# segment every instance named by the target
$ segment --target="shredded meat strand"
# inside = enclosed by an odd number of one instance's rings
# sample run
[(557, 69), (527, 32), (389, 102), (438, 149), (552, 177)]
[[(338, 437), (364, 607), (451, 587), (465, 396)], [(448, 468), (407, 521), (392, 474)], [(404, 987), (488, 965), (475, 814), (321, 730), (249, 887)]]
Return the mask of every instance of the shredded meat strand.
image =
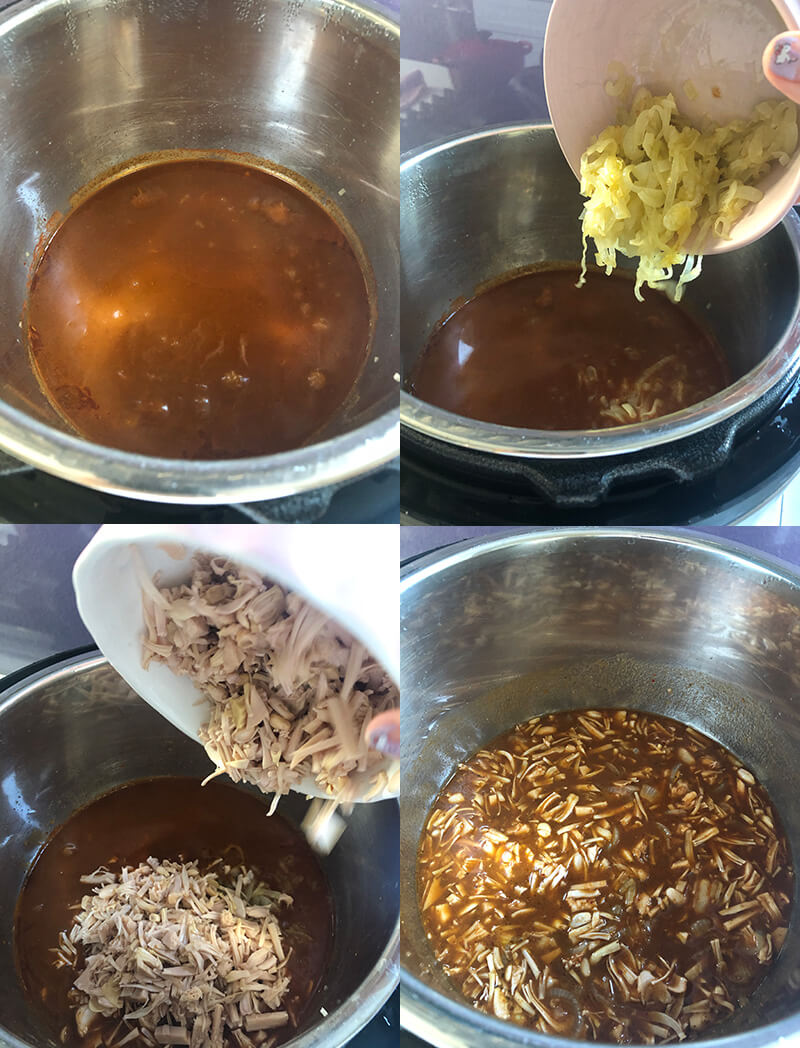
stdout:
[(180, 864), (151, 858), (137, 867), (124, 867), (117, 874), (102, 867), (81, 879), (93, 892), (83, 897), (68, 934), (62, 933), (55, 963), (79, 969), (72, 991), (78, 1034), (86, 1038), (99, 1016), (121, 1019), (126, 1025), (118, 1043), (181, 1044), (196, 1048), (223, 1048), (230, 1035), (236, 1044), (259, 1045), (268, 1038), (264, 1031), (288, 1024), (290, 1016), (279, 1008), (290, 986), (286, 967), (291, 951), (284, 950), (278, 914), (281, 907), (292, 905), (292, 897), (265, 887), (251, 870), (219, 864), (202, 875), (196, 862)]
[(143, 563), (139, 564), (146, 632), (143, 644), (143, 663), (163, 662), (176, 673), (189, 676), (211, 702), (211, 715), (200, 736), (218, 774), (227, 773), (234, 782), (245, 781), (274, 796), (273, 809), (278, 797), (311, 778), (326, 795), (342, 804), (397, 790), (400, 766), (367, 748), (364, 731), (372, 717), (399, 704), (398, 690), (382, 668), (351, 635), (300, 596), (222, 557), (199, 553), (194, 557), (190, 582), (168, 588), (146, 574)]
[(565, 710), (533, 718), (498, 737), (461, 764), (443, 787), (428, 818), (419, 851), (419, 898), (423, 927), (441, 967), (477, 1009), (539, 1030), (609, 1043), (658, 1044), (691, 1038), (743, 1008), (782, 948), (790, 923), (795, 884), (789, 844), (765, 789), (734, 755), (688, 725), (632, 709)]

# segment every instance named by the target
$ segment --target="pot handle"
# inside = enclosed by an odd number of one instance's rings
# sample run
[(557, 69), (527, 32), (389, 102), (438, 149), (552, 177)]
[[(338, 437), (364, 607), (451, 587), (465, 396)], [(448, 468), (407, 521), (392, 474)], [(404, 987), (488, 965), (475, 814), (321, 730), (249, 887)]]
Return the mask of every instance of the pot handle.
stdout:
[(655, 487), (664, 482), (688, 483), (708, 476), (725, 464), (731, 453), (739, 427), (733, 423), (717, 428), (708, 436), (697, 436), (685, 442), (684, 447), (679, 444), (664, 445), (663, 453), (656, 450), (630, 455), (624, 459), (614, 458), (589, 460), (585, 463), (572, 463), (569, 471), (543, 469), (533, 461), (517, 459), (514, 463), (515, 471), (535, 488), (537, 492), (559, 507), (582, 508), (598, 505), (608, 498), (614, 486), (649, 480)]

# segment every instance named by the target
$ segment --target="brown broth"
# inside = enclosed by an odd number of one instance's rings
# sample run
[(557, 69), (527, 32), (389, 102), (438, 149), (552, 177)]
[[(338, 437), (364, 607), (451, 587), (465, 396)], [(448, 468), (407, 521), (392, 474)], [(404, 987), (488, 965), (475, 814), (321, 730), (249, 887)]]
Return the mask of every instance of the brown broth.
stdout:
[(676, 1038), (662, 1016), (668, 1012), (690, 1036), (745, 1004), (778, 953), (789, 925), (794, 879), (788, 842), (765, 790), (729, 751), (705, 736), (669, 718), (620, 710), (562, 712), (536, 718), (500, 736), (459, 766), (434, 803), (421, 840), (418, 864), (418, 893), (423, 925), (435, 954), (447, 974), (478, 1009), (542, 1030), (622, 1043), (658, 1043)]
[(244, 457), (290, 450), (311, 440), (342, 408), (366, 359), (371, 325), (370, 303), (362, 270), (347, 237), (322, 207), (295, 186), (265, 171), (239, 163), (205, 159), (156, 163), (110, 181), (79, 204), (58, 228), (43, 253), (32, 278), (26, 315), (32, 359), (43, 389), (58, 412), (83, 436), (100, 444), (156, 456), (193, 459)]
[[(102, 865), (116, 872), (124, 865), (135, 866), (151, 857), (174, 860), (198, 860), (202, 866), (220, 857), (252, 868), (269, 887), (291, 894), (294, 904), (281, 915), (284, 943), (293, 949), (288, 968), (292, 983), (283, 1006), (299, 1021), (324, 973), (332, 940), (333, 908), (327, 884), (318, 862), (302, 834), (277, 814), (267, 818), (264, 802), (256, 796), (214, 780), (203, 788), (197, 780), (166, 777), (134, 782), (101, 797), (74, 813), (47, 841), (30, 870), (18, 902), (15, 923), (15, 946), (20, 976), (31, 1001), (42, 1008), (55, 1034), (68, 1029), (67, 1048), (81, 1048), (83, 1041), (78, 1037), (67, 995), (77, 973), (71, 968), (56, 969), (52, 949), (58, 945), (59, 933), (72, 925), (72, 910), (89, 890), (79, 879)], [(281, 1042), (293, 1036), (293, 1026), (276, 1032)], [(117, 1024), (116, 1018), (103, 1027), (110, 1032)]]
[(644, 304), (635, 300), (631, 280), (620, 273), (610, 277), (590, 270), (585, 287), (577, 288), (578, 269), (563, 268), (532, 272), (502, 281), (456, 309), (434, 333), (409, 378), (409, 391), (426, 402), (470, 418), (514, 427), (550, 430), (600, 429), (662, 416), (697, 403), (730, 384), (731, 374), (721, 347), (686, 311), (672, 303), (663, 293), (646, 290)]

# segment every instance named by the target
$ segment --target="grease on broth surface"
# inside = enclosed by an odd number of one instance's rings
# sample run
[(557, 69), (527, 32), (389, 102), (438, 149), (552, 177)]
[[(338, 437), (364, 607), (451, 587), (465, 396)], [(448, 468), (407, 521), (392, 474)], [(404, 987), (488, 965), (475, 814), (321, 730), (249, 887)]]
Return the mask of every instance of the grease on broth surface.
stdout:
[(100, 444), (160, 457), (210, 459), (245, 457), (284, 451), (308, 442), (340, 412), (364, 363), (370, 338), (371, 309), (364, 275), (351, 243), (330, 215), (306, 193), (269, 172), (239, 163), (212, 159), (184, 159), (152, 164), (110, 181), (84, 199), (59, 226), (42, 253), (32, 277), (26, 315), (31, 354), (42, 388), (58, 412), (81, 435)]
[(661, 417), (697, 403), (726, 387), (732, 378), (724, 353), (712, 335), (662, 293), (648, 291), (642, 304), (634, 299), (630, 278), (623, 275), (608, 277), (593, 269), (584, 288), (577, 289), (578, 269), (562, 268), (531, 272), (501, 281), (455, 310), (433, 334), (410, 376), (409, 391), (426, 402), (470, 418), (514, 427), (553, 430), (602, 429)]
[[(194, 779), (164, 777), (134, 782), (101, 797), (74, 813), (48, 840), (32, 865), (18, 902), (15, 923), (15, 949), (22, 983), (33, 1005), (39, 1009), (56, 1036), (67, 1029), (66, 1048), (83, 1048), (87, 1042), (78, 1036), (68, 994), (76, 973), (74, 969), (54, 966), (60, 931), (70, 928), (75, 907), (90, 890), (79, 878), (104, 865), (114, 873), (124, 866), (135, 866), (149, 858), (198, 860), (202, 867), (222, 858), (234, 865), (241, 863), (253, 869), (270, 888), (291, 894), (293, 902), (282, 919), (283, 942), (292, 950), (288, 965), (289, 989), (283, 1005), (293, 1020), (286, 1028), (272, 1031), (280, 1043), (293, 1037), (324, 974), (332, 940), (333, 904), (324, 875), (303, 835), (277, 814), (267, 818), (263, 799), (216, 780), (203, 787)], [(119, 1025), (116, 1019), (103, 1020), (98, 1029), (107, 1036)]]
[(728, 750), (693, 729), (665, 717), (619, 710), (568, 711), (535, 718), (496, 738), (458, 768), (437, 797), (422, 836), (418, 859), (418, 897), (424, 929), (443, 970), (476, 1008), (546, 1032), (623, 1043), (659, 1043), (684, 1038), (722, 1020), (744, 1005), (781, 949), (789, 924), (794, 878), (788, 842), (765, 790)]

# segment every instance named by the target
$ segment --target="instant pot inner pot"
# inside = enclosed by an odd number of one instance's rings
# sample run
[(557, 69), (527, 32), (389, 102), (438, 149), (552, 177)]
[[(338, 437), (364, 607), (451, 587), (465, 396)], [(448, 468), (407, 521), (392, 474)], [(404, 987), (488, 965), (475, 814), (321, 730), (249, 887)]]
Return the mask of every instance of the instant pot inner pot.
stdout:
[[(583, 205), (578, 182), (565, 161), (550, 126), (489, 131), (408, 158), (401, 169), (401, 257), (402, 359), (406, 379), (434, 328), (458, 297), (471, 298), (478, 286), (505, 273), (544, 263), (580, 262), (581, 252), (580, 216)], [(796, 252), (785, 226), (779, 226), (752, 245), (731, 253), (704, 258), (702, 276), (686, 286), (682, 305), (720, 340), (735, 380), (746, 374), (780, 342), (796, 311), (800, 285)], [(632, 264), (620, 256), (621, 268), (631, 269)], [(594, 252), (591, 240), (587, 261), (593, 262)]]
[(335, 436), (378, 418), (396, 405), (397, 273), (397, 41), (381, 19), (350, 3), (327, 0), (261, 0), (257, 3), (155, 2), (151, 0), (41, 0), (14, 5), (0, 16), (0, 138), (0, 360), (4, 372), (2, 401), (30, 418), (71, 433), (43, 395), (32, 372), (20, 323), (33, 251), (52, 213), (68, 211), (71, 195), (113, 167), (145, 153), (176, 149), (224, 149), (259, 156), (300, 174), (336, 203), (352, 226), (373, 271), (377, 292), (377, 318), (373, 347), (347, 406), (317, 440)]
[[(210, 766), (203, 749), (158, 715), (100, 658), (75, 660), (0, 697), (0, 844), (0, 1046), (8, 1033), (30, 1048), (58, 1047), (58, 1040), (22, 992), (15, 965), (12, 934), (15, 903), (32, 860), (53, 829), (78, 808), (100, 794), (132, 780), (169, 774), (204, 778)], [(354, 1004), (393, 936), (397, 918), (397, 807), (394, 801), (356, 806), (340, 845), (320, 861), (329, 882), (334, 904), (335, 932), (327, 974), (309, 1006), (299, 1033), (309, 1029), (313, 1040), (323, 1022), (336, 1026), (337, 1016)], [(305, 812), (308, 802), (292, 793), (280, 801), (279, 812), (297, 827)], [(374, 1005), (375, 1012), (388, 992), (388, 987)], [(323, 1021), (319, 1008), (324, 1007), (331, 1018)]]
[[(422, 929), (415, 889), (417, 846), (430, 806), (457, 764), (504, 730), (537, 714), (572, 708), (625, 707), (671, 716), (717, 739), (753, 770), (773, 799), (790, 840), (795, 864), (800, 854), (800, 761), (800, 715), (794, 698), (800, 686), (800, 590), (796, 584), (714, 547), (688, 545), (679, 540), (573, 531), (511, 539), (475, 547), (408, 576), (403, 593), (403, 733), (419, 742), (404, 761), (401, 831), (401, 901), (404, 980), (410, 993), (435, 991), (425, 1005), (435, 1017), (443, 995), (460, 1006), (448, 1011), (497, 1035), (497, 1020), (477, 1016), (439, 969)], [(800, 907), (796, 878), (793, 917), (784, 950), (746, 1009), (708, 1032), (708, 1037), (749, 1030), (795, 1015), (800, 979)], [(521, 1030), (505, 1023), (509, 1039), (523, 1038)]]

